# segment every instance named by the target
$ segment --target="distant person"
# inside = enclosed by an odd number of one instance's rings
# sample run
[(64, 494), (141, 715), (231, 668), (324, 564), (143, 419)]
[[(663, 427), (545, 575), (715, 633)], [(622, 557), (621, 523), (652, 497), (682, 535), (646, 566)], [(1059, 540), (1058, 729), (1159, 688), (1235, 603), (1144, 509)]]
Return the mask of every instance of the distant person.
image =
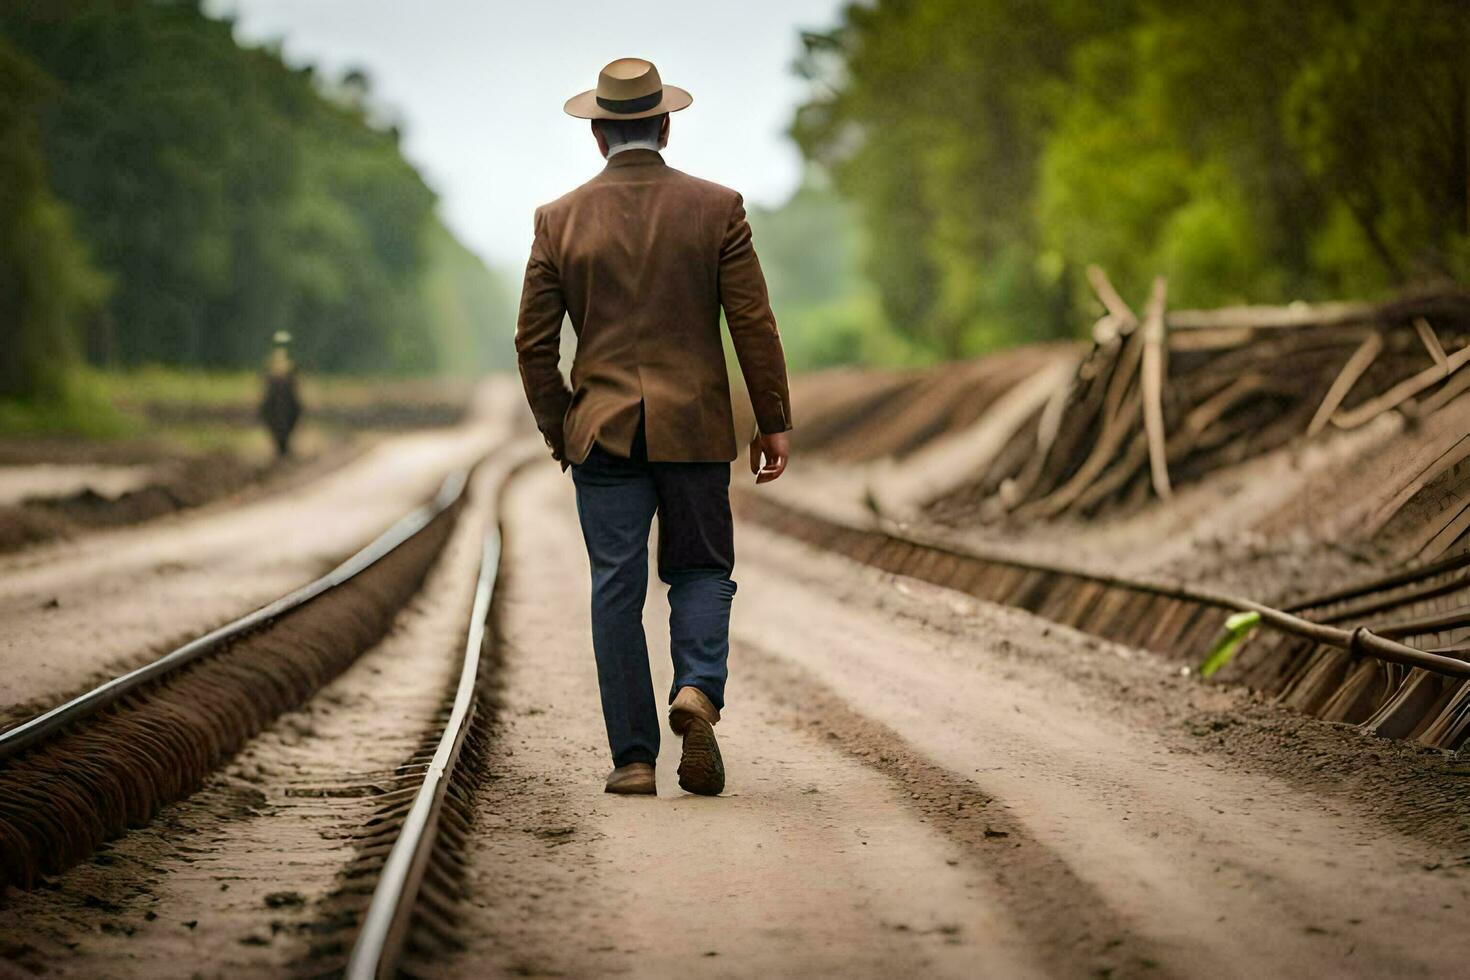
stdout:
[(273, 348), (267, 362), (265, 373), (264, 393), (260, 411), (261, 418), (268, 429), (276, 446), (278, 458), (284, 458), (290, 455), (290, 439), (302, 411), (298, 395), (296, 368), (288, 350), (292, 335), (284, 331), (277, 331), (273, 337)]
[[(537, 423), (555, 458), (571, 468), (592, 577), (592, 633), (603, 711), (614, 767), (604, 786), (609, 793), (653, 794), (660, 733), (641, 614), (648, 582), (647, 547), (651, 522), (658, 514), (658, 574), (668, 587), (674, 681), (669, 696), (669, 727), (684, 739), (678, 784), (692, 793), (715, 795), (723, 790), (725, 773), (713, 729), (724, 706), (734, 553), (728, 486), (737, 451), (720, 326), (722, 307), (759, 427), (750, 444), (750, 464), (758, 484), (779, 478), (787, 464), (791, 415), (783, 350), (739, 193), (668, 167), (659, 152), (669, 141), (669, 114), (692, 104), (688, 91), (663, 84), (653, 63), (627, 57), (605, 66), (594, 89), (567, 100), (565, 112), (591, 121), (591, 132), (608, 165), (594, 179), (535, 212), (534, 237), (521, 300), (516, 340), (521, 377)], [(568, 312), (578, 340), (569, 389), (558, 367), (562, 319)]]

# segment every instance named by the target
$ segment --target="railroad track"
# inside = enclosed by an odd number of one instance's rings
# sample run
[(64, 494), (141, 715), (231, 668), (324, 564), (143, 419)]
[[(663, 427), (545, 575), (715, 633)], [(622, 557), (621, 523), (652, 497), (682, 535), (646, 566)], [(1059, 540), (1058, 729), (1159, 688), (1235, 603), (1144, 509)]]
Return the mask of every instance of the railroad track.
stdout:
[[(100, 844), (148, 821), (165, 805), (189, 796), (219, 767), (279, 715), (304, 703), (387, 633), (397, 613), (417, 591), (464, 508), (469, 471), (450, 473), (433, 499), (416, 508), (328, 574), (137, 669), (114, 678), (0, 734), (0, 889), (30, 886), (87, 858)], [(430, 766), (437, 780), (459, 749)], [(482, 563), (482, 588), (493, 582), (494, 565)]]
[(885, 526), (858, 527), (767, 498), (742, 493), (736, 500), (740, 515), (777, 532), (877, 568), (1021, 609), (1109, 640), (1198, 663), (1234, 613), (1253, 612), (1277, 634), (1274, 640), (1256, 641), (1239, 656), (1234, 676), (1281, 698), (1285, 703), (1333, 720), (1359, 724), (1375, 734), (1416, 739), (1426, 745), (1448, 749), (1462, 745), (1470, 731), (1470, 647), (1461, 634), (1470, 624), (1470, 606), (1424, 616), (1417, 600), (1462, 592), (1470, 599), (1470, 556), (1464, 555), (1315, 598), (1286, 610), (1173, 582), (1122, 577), (999, 553), (981, 553)]
[(325, 575), (138, 668), (111, 679), (35, 717), (0, 732), (0, 764), (15, 760), (29, 749), (64, 736), (72, 726), (90, 718), (152, 684), (159, 683), (202, 658), (223, 651), (232, 641), (272, 625), (276, 620), (353, 581), (381, 561), (409, 544), (436, 520), (459, 505), (468, 477), (468, 470), (459, 470), (447, 476), (433, 500), (413, 510), (360, 550)]
[(339, 884), (318, 915), (328, 932), (296, 966), (302, 973), (365, 978), (395, 976), (417, 964), (439, 962), (461, 947), (457, 932), (474, 802), (483, 777), (492, 716), (487, 693), (494, 679), (490, 637), (493, 603), (501, 567), (501, 529), (497, 511), (505, 487), (527, 462), (545, 457), (539, 443), (524, 455), (510, 460), (487, 491), (493, 496), (479, 548), (475, 587), (462, 652), (455, 678), (429, 729), (411, 755), (402, 761), (388, 785), (376, 787), (379, 803), (356, 839), (357, 854), (339, 876)]
[[(473, 767), (460, 764), (468, 753), (478, 757), (483, 747), (482, 654), (501, 557), (501, 532), (498, 523), (492, 523), (485, 533), (477, 582), (459, 676), (450, 703), (447, 717), (420, 780), (392, 834), (393, 838), (343, 971), (348, 980), (395, 976), (417, 920), (426, 931), (435, 931), (456, 891), (452, 879), (456, 877), (477, 774)], [(425, 888), (426, 880), (435, 880), (440, 889)], [(435, 907), (423, 912), (421, 905)]]

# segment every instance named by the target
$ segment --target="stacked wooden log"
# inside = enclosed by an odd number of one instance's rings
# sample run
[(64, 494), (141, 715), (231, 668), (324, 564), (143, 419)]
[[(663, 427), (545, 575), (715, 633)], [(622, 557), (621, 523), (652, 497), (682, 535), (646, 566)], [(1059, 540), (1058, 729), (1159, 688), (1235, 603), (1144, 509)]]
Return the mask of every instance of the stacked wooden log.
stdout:
[(1393, 410), (1416, 418), (1435, 411), (1470, 388), (1470, 293), (1449, 289), (1414, 294), (1386, 303), (1346, 303), (1168, 312), (1165, 280), (1156, 279), (1140, 319), (1095, 266), (1088, 274), (1106, 312), (1093, 328), (1094, 343), (1070, 382), (1019, 427), (1002, 450), (986, 462), (975, 482), (929, 505), (939, 519), (1026, 520), (1088, 515), (1171, 495), (1175, 486), (1326, 430), (1358, 428)]
[(1055, 363), (1074, 360), (1080, 352), (1074, 343), (1032, 345), (929, 368), (897, 371), (839, 368), (797, 377), (793, 385), (794, 410), (801, 420), (792, 437), (799, 452), (813, 451), (831, 459), (851, 463), (886, 458), (905, 459), (935, 439), (974, 425), (1011, 389), (1035, 373)]

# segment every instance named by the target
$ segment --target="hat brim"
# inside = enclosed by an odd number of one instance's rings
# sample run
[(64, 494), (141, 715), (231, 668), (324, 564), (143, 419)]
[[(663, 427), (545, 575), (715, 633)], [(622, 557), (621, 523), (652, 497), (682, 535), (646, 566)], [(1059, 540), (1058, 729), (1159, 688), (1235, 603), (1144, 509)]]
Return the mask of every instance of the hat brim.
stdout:
[(565, 101), (564, 110), (570, 116), (583, 119), (639, 119), (682, 110), (692, 104), (692, 96), (688, 91), (676, 86), (664, 85), (660, 102), (652, 108), (637, 113), (618, 113), (605, 109), (596, 101), (596, 89), (580, 93)]

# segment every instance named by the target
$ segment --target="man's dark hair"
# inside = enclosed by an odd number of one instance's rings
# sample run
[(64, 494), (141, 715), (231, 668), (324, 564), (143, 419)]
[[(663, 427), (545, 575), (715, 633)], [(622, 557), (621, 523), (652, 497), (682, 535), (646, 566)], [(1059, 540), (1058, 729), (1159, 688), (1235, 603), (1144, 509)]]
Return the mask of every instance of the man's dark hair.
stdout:
[(653, 116), (636, 119), (595, 119), (594, 124), (610, 147), (634, 141), (647, 141), (654, 142), (658, 140), (663, 120), (667, 118), (667, 112)]

